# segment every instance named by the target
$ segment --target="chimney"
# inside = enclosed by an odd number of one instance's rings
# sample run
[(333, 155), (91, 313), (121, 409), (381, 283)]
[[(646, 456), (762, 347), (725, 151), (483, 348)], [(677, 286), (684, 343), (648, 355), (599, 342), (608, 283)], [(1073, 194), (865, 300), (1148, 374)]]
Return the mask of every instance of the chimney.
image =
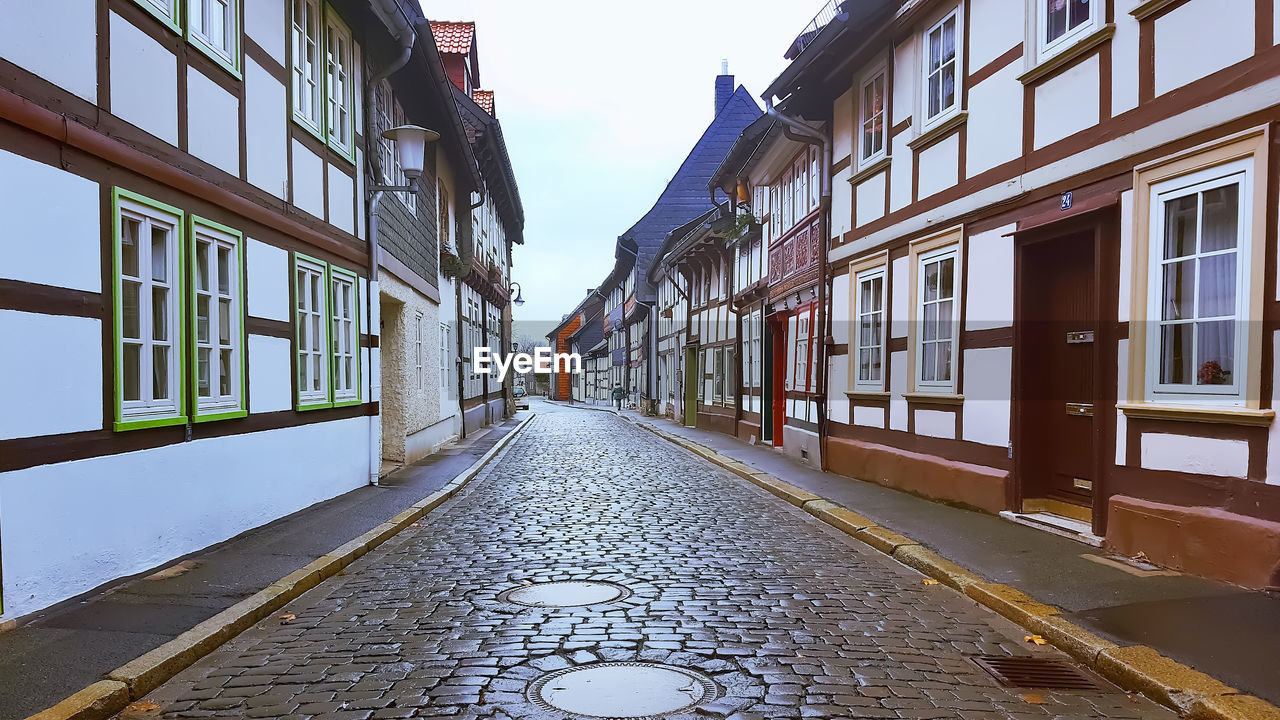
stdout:
[(728, 73), (728, 62), (726, 58), (722, 62), (721, 74), (715, 78), (715, 112), (717, 116), (720, 113), (728, 102), (735, 89), (734, 76)]

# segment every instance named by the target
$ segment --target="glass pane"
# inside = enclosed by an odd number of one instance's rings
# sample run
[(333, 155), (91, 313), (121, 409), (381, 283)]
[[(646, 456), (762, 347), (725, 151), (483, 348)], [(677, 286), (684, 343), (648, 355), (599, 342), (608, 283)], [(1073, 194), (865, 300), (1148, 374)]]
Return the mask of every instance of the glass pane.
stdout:
[(321, 357), (318, 355), (312, 355), (312, 383), (311, 387), (313, 391), (319, 391), (321, 388)]
[(1195, 240), (1197, 215), (1197, 195), (1191, 194), (1165, 202), (1164, 259), (1171, 259), (1193, 254), (1196, 246)]
[(883, 294), (883, 278), (877, 277), (872, 280), (871, 287), (871, 307), (874, 311), (878, 311), (882, 310)]
[(955, 64), (951, 63), (942, 69), (941, 73), (941, 92), (940, 109), (943, 110), (952, 107), (955, 101)]
[(1185, 261), (1166, 264), (1164, 268), (1163, 302), (1162, 319), (1167, 320), (1187, 319), (1194, 317), (1192, 303), (1194, 283), (1194, 259)]
[(139, 277), (138, 260), (138, 238), (140, 230), (140, 224), (137, 220), (127, 217), (121, 217), (121, 270), (123, 275), (133, 277)]
[(938, 69), (942, 62), (942, 34), (941, 27), (932, 31), (929, 35), (928, 41), (929, 45), (929, 70), (931, 74)]
[(122, 283), (121, 303), (122, 309), (122, 336), (126, 338), (140, 339), (140, 284), (125, 280)]
[(219, 342), (223, 345), (231, 345), (232, 310), (230, 299), (223, 298), (219, 300), (219, 317), (218, 321), (219, 327)]
[(306, 273), (300, 269), (297, 273), (296, 285), (297, 289), (297, 308), (300, 310), (305, 310), (307, 293), (306, 286)]
[(942, 39), (942, 62), (945, 63), (955, 58), (955, 40), (956, 20), (953, 16), (945, 22), (941, 27)]
[(878, 347), (871, 349), (871, 367), (872, 371), (871, 380), (879, 380), (881, 377), (881, 351)]
[(127, 401), (135, 401), (140, 399), (140, 345), (126, 343), (123, 347), (122, 358), (122, 400)]
[(1088, 20), (1090, 13), (1090, 0), (1071, 0), (1070, 5), (1070, 27), (1073, 28), (1077, 27)]
[(937, 304), (937, 321), (938, 325), (937, 336), (940, 339), (951, 339), (953, 335), (952, 331), (953, 301), (948, 300)]
[(310, 307), (312, 310), (319, 311), (323, 308), (319, 276), (310, 276), (308, 282), (310, 297)]
[(936, 378), (936, 345), (933, 343), (924, 343), (922, 347), (921, 372), (921, 377), (923, 381), (934, 381)]
[(317, 315), (311, 315), (310, 330), (309, 339), (310, 341), (308, 349), (314, 352), (318, 352), (322, 350), (320, 339), (321, 332), (320, 317)]
[(232, 394), (231, 386), (232, 372), (232, 350), (222, 350), (220, 353), (219, 395), (226, 397)]
[(1197, 323), (1197, 376), (1196, 381), (1198, 385), (1228, 385), (1233, 382), (1232, 375), (1234, 364), (1235, 322), (1231, 320), (1223, 321)]
[(873, 309), (871, 305), (872, 289), (872, 281), (865, 281), (860, 284), (860, 297), (859, 304), (860, 312), (865, 313), (869, 312)]
[(152, 313), (153, 319), (152, 340), (159, 341), (165, 341), (169, 340), (168, 325), (168, 308), (167, 304), (168, 292), (167, 288), (152, 287)]
[(209, 277), (208, 257), (209, 243), (202, 240), (197, 242), (196, 261), (196, 285), (198, 290), (204, 291), (208, 291), (210, 286)]
[(951, 344), (948, 342), (938, 343), (938, 367), (937, 380), (942, 381), (949, 381), (951, 378)]
[(939, 306), (937, 303), (932, 303), (925, 306), (922, 320), (923, 340), (928, 341), (935, 340), (938, 336), (938, 326), (939, 318), (938, 314)]
[(1192, 340), (1190, 323), (1161, 326), (1160, 367), (1160, 382), (1166, 384), (1187, 384), (1191, 383)]
[(305, 390), (310, 387), (309, 378), (309, 368), (310, 364), (306, 357), (299, 357), (297, 365), (298, 369), (298, 389)]
[(1239, 185), (1234, 184), (1204, 192), (1202, 196), (1204, 217), (1202, 231), (1201, 252), (1211, 252), (1236, 247), (1238, 242), (1238, 228), (1239, 212), (1238, 205)]
[(1046, 41), (1051, 42), (1065, 34), (1068, 11), (1068, 0), (1046, 0)]
[(154, 226), (151, 233), (151, 255), (152, 277), (155, 281), (167, 282), (168, 278), (167, 269), (167, 247), (168, 231)]
[(939, 73), (929, 75), (927, 92), (928, 100), (928, 117), (935, 117), (941, 110), (939, 100), (941, 93), (941, 78)]
[(954, 259), (948, 258), (940, 261), (940, 276), (938, 298), (951, 298), (955, 296), (953, 284), (954, 278)]
[(210, 340), (210, 297), (202, 295), (197, 297), (197, 341), (200, 343), (208, 343)]
[(169, 347), (155, 346), (153, 350), (153, 365), (152, 369), (153, 379), (153, 400), (164, 400), (169, 398)]
[(1236, 312), (1236, 252), (1199, 258), (1199, 277), (1198, 318), (1234, 316)]
[(220, 294), (227, 295), (231, 294), (231, 283), (230, 276), (232, 264), (232, 256), (231, 249), (226, 247), (218, 247), (218, 286)]
[(199, 348), (197, 352), (197, 389), (199, 397), (210, 397), (210, 381), (209, 377), (210, 369), (210, 349), (206, 348)]
[(925, 269), (925, 293), (924, 298), (926, 302), (938, 299), (939, 275), (939, 264), (935, 262), (926, 264)]

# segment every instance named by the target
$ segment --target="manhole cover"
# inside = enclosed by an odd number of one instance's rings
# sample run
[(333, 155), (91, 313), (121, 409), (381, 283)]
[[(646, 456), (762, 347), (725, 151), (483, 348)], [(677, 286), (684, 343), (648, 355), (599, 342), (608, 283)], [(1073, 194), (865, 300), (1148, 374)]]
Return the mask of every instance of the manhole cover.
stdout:
[(499, 596), (500, 600), (533, 607), (562, 607), (587, 606), (617, 601), (630, 595), (630, 591), (623, 586), (613, 583), (598, 581), (556, 581), (535, 584), (506, 591)]
[(627, 662), (599, 663), (556, 671), (536, 680), (529, 689), (529, 698), (545, 710), (615, 720), (632, 720), (676, 713), (716, 698), (716, 685), (708, 678), (691, 670), (653, 663)]
[(971, 659), (1004, 686), (1046, 689), (1091, 690), (1104, 690), (1108, 689), (1103, 681), (1065, 661), (1052, 658), (996, 656), (982, 656)]

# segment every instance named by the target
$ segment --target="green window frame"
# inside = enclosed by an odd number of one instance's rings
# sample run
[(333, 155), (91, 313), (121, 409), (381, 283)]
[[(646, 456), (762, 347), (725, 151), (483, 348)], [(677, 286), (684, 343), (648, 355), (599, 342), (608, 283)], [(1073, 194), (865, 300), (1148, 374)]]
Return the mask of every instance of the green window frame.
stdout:
[(324, 131), (326, 143), (336, 152), (354, 164), (355, 160), (355, 120), (356, 98), (355, 48), (352, 34), (349, 28), (327, 4), (324, 10), (324, 48), (323, 97), (325, 124)]
[(361, 404), (361, 368), (359, 282), (356, 273), (331, 265), (328, 279), (331, 328), (330, 337), (330, 383), (334, 408)]
[[(184, 252), (185, 213), (180, 209), (116, 186), (112, 193), (113, 241), (112, 254), (114, 430), (121, 431), (184, 424), (187, 420), (182, 304), (185, 277)], [(163, 233), (164, 261), (159, 266), (154, 256), (157, 229)], [(160, 356), (169, 369), (162, 375), (155, 374), (154, 363)], [(156, 314), (157, 299), (163, 310)], [(166, 397), (156, 398), (161, 391)]]
[(193, 423), (246, 417), (248, 413), (247, 325), (245, 296), (244, 237), (240, 231), (193, 214), (190, 219), (189, 244), (193, 280), (189, 294), (190, 323), (189, 342), (190, 358), (189, 381), (193, 390)]
[[(185, 0), (187, 8), (184, 37), (186, 41), (215, 63), (238, 79), (242, 79), (242, 35), (241, 4), (240, 0)], [(227, 35), (229, 46), (225, 55), (203, 32), (195, 29), (215, 22), (215, 7), (220, 5), (225, 8), (226, 12), (230, 17), (230, 25), (226, 24), (226, 15), (223, 19), (222, 32)]]
[(351, 406), (362, 404), (362, 374), (359, 276), (354, 272), (295, 251), (292, 262), (294, 342), (293, 355), (295, 391), (295, 408), (300, 411)]

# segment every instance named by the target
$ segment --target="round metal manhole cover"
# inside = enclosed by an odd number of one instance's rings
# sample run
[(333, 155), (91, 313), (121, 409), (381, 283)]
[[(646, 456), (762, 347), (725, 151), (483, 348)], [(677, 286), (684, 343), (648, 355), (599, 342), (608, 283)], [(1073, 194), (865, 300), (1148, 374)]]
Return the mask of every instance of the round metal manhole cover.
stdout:
[(677, 667), (653, 663), (629, 662), (605, 662), (560, 670), (537, 679), (529, 688), (529, 698), (544, 710), (614, 720), (635, 720), (662, 716), (683, 711), (714, 699), (717, 691), (713, 681), (697, 672)]
[(626, 587), (614, 583), (598, 581), (555, 581), (534, 584), (506, 591), (499, 596), (500, 600), (533, 607), (564, 607), (587, 606), (613, 602), (624, 598), (632, 594)]

